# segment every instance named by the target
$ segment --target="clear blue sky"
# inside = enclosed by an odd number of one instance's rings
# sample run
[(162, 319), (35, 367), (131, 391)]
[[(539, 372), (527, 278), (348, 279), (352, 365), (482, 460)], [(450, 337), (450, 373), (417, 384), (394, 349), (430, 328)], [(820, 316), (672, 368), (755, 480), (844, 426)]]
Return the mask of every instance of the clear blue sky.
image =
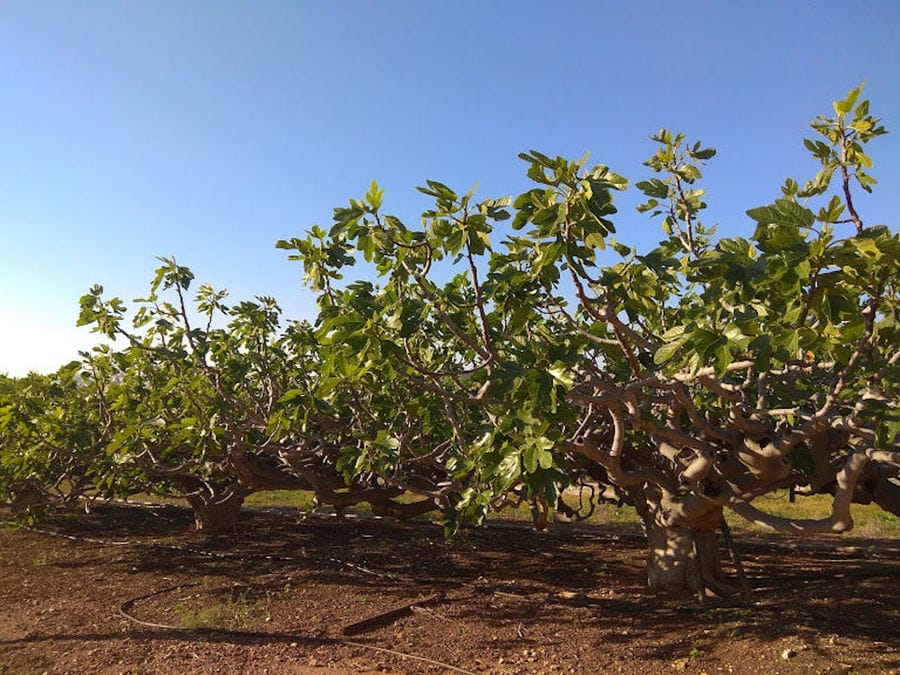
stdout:
[[(275, 294), (290, 317), (311, 317), (314, 301), (300, 286), (300, 268), (273, 247), (276, 239), (300, 235), (313, 223), (328, 224), (332, 208), (362, 194), (374, 177), (386, 188), (386, 208), (413, 224), (424, 201), (413, 188), (432, 177), (464, 190), (480, 182), (483, 197), (513, 193), (527, 186), (517, 153), (530, 148), (577, 158), (585, 152), (635, 181), (647, 176), (641, 163), (652, 151), (647, 135), (665, 125), (720, 149), (706, 172), (710, 223), (719, 222), (722, 235), (749, 232), (745, 210), (776, 196), (784, 177), (809, 178), (816, 168), (800, 143), (812, 119), (859, 82), (892, 133), (873, 144), (877, 193), (859, 204), (864, 219), (893, 225), (900, 208), (900, 2), (561, 2), (497, 1), (185, 2), (36, 2), (5, 0), (0, 9), (0, 373), (56, 367), (91, 340), (85, 329), (74, 329), (78, 298), (95, 282), (127, 300), (143, 294), (159, 255), (175, 255), (203, 281), (231, 289), (233, 299)], [(657, 226), (626, 207), (618, 219), (620, 240), (646, 247), (657, 241)]]

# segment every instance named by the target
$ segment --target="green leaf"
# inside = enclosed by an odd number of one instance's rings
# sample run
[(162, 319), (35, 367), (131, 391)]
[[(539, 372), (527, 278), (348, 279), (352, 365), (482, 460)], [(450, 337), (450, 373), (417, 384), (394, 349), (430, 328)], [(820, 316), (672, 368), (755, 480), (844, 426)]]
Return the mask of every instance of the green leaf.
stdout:
[(746, 214), (761, 224), (780, 224), (797, 225), (808, 228), (812, 226), (815, 221), (815, 216), (813, 212), (789, 198), (780, 198), (772, 205), (759, 207), (747, 210)]
[(291, 389), (279, 398), (279, 403), (287, 403), (297, 399), (302, 398), (306, 396), (306, 391), (299, 389)]
[(521, 455), (514, 451), (506, 453), (498, 466), (497, 471), (500, 477), (507, 483), (511, 483), (521, 476)]
[(528, 446), (522, 453), (522, 459), (525, 469), (528, 473), (534, 473), (537, 469), (538, 463), (536, 453), (537, 449), (532, 446)]
[(373, 211), (377, 211), (381, 208), (384, 191), (383, 189), (379, 189), (377, 182), (373, 179), (369, 190), (365, 196), (366, 201)]
[(568, 368), (564, 362), (556, 361), (551, 368), (547, 371), (556, 382), (567, 389), (571, 388), (574, 382), (574, 375)]
[(848, 113), (852, 110), (855, 103), (861, 91), (861, 86), (850, 91), (847, 97), (840, 101), (833, 102), (833, 106), (836, 112), (840, 115)]
[(655, 352), (654, 357), (654, 363), (661, 365), (671, 359), (692, 337), (692, 333), (684, 333), (684, 327), (680, 326), (666, 334), (668, 337), (666, 343)]
[(548, 469), (552, 466), (553, 462), (553, 457), (551, 453), (545, 449), (541, 448), (537, 450), (537, 455), (538, 465), (543, 469)]
[(635, 187), (642, 191), (646, 196), (659, 199), (667, 199), (669, 192), (669, 185), (660, 179), (653, 178), (652, 179), (635, 183)]
[(522, 454), (522, 458), (525, 468), (528, 473), (535, 473), (539, 468), (544, 469), (549, 469), (553, 464), (553, 456), (550, 451), (554, 445), (552, 441), (545, 437), (541, 436), (532, 440), (532, 443), (527, 446)]
[(727, 344), (723, 344), (716, 348), (715, 353), (716, 357), (715, 368), (716, 374), (721, 377), (727, 372), (727, 366), (733, 361), (731, 352)]
[(598, 232), (594, 232), (586, 236), (584, 241), (585, 245), (591, 248), (596, 248), (604, 251), (606, 247), (606, 241), (604, 235)]

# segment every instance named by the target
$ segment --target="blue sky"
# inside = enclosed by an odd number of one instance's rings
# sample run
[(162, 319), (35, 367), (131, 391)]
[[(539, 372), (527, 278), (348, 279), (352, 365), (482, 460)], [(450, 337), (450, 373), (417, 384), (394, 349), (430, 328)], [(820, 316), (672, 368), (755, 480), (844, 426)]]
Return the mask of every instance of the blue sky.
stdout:
[[(414, 188), (430, 177), (464, 190), (478, 183), (483, 197), (516, 193), (527, 186), (518, 152), (531, 148), (575, 158), (585, 153), (635, 181), (647, 176), (641, 162), (653, 151), (647, 136), (665, 125), (719, 149), (704, 178), (710, 206), (706, 220), (727, 236), (751, 231), (744, 211), (776, 196), (785, 176), (805, 180), (816, 171), (801, 142), (814, 115), (830, 112), (830, 102), (865, 80), (865, 95), (892, 133), (873, 144), (877, 192), (857, 205), (866, 221), (891, 223), (900, 210), (900, 10), (899, 2), (588, 2), (474, 1), (297, 2), (33, 2), (6, 0), (0, 9), (0, 373), (55, 368), (93, 340), (86, 329), (74, 329), (78, 299), (94, 282), (127, 300), (143, 295), (159, 255), (174, 255), (203, 281), (231, 290), (233, 299), (275, 294), (289, 317), (312, 317), (314, 300), (300, 285), (300, 268), (273, 247), (276, 239), (301, 235), (312, 223), (328, 224), (332, 208), (364, 193), (373, 178), (386, 188), (386, 209), (413, 225), (425, 204)], [(630, 209), (636, 199), (625, 198), (617, 221), (620, 240), (647, 248), (658, 239), (658, 226)]]

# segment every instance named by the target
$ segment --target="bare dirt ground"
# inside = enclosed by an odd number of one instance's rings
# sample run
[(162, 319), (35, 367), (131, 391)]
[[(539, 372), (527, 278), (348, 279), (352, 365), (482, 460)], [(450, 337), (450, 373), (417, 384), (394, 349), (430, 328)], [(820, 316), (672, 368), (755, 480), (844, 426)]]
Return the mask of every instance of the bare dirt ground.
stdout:
[[(648, 673), (652, 672), (731, 673), (899, 673), (900, 669), (900, 559), (897, 540), (831, 540), (819, 549), (797, 548), (793, 539), (742, 538), (739, 544), (753, 592), (753, 604), (661, 596), (644, 589), (644, 544), (634, 530), (587, 529), (543, 534), (512, 527), (469, 530), (447, 542), (438, 526), (359, 518), (342, 522), (322, 517), (301, 522), (282, 513), (248, 512), (234, 536), (208, 537), (193, 532), (191, 515), (185, 509), (102, 506), (91, 513), (55, 517), (39, 531), (0, 529), (0, 673), (319, 673)], [(349, 630), (353, 624), (418, 600), (421, 605)], [(159, 627), (129, 621), (119, 608), (135, 618)]]

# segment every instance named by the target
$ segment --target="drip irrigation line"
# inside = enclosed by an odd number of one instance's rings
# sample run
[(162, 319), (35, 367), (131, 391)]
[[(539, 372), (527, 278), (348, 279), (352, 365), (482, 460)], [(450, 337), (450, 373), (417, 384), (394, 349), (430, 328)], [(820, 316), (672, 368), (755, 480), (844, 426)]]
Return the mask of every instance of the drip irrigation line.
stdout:
[[(264, 560), (282, 562), (325, 562), (358, 573), (399, 584), (451, 588), (465, 588), (477, 593), (490, 592), (497, 595), (514, 597), (498, 589), (496, 585), (483, 578), (478, 581), (467, 581), (405, 575), (401, 576), (387, 572), (379, 572), (360, 565), (330, 556), (310, 554), (299, 556), (284, 556), (255, 553), (224, 553), (187, 546), (152, 542), (106, 540), (92, 537), (72, 535), (29, 526), (31, 532), (102, 545), (118, 547), (130, 545), (162, 549), (226, 560), (246, 561), (251, 560)], [(802, 551), (830, 551), (868, 555), (900, 552), (900, 548), (888, 546), (868, 547), (845, 546), (836, 548), (832, 546), (797, 542), (791, 543), (756, 541), (743, 541), (740, 548), (762, 550), (766, 552), (783, 551), (795, 552)], [(611, 533), (597, 532), (584, 526), (568, 531), (572, 534), (594, 538), (622, 541), (644, 539), (644, 535), (636, 533)], [(524, 524), (500, 522), (484, 524), (490, 529), (533, 531), (531, 527)], [(722, 539), (734, 558), (737, 553), (737, 548), (729, 530)], [(745, 600), (749, 590), (746, 575), (739, 575)]]
[[(84, 536), (72, 535), (31, 526), (27, 526), (22, 528), (35, 533), (63, 538), (73, 541), (93, 543), (106, 546), (121, 546), (136, 545), (139, 543), (131, 540), (117, 541), (100, 539)], [(16, 524), (11, 521), (1, 521), (5, 524)]]
[(153, 592), (130, 598), (119, 605), (117, 613), (129, 621), (145, 627), (188, 634), (217, 634), (230, 636), (284, 641), (289, 636), (292, 641), (321, 645), (344, 646), (379, 652), (406, 659), (418, 661), (443, 668), (447, 670), (465, 675), (477, 675), (477, 673), (440, 661), (417, 655), (365, 643), (336, 638), (289, 634), (288, 635), (270, 632), (237, 630), (221, 627), (188, 627), (147, 621), (138, 618), (131, 613), (135, 604), (143, 600), (180, 590), (200, 585), (199, 581), (170, 586)]

